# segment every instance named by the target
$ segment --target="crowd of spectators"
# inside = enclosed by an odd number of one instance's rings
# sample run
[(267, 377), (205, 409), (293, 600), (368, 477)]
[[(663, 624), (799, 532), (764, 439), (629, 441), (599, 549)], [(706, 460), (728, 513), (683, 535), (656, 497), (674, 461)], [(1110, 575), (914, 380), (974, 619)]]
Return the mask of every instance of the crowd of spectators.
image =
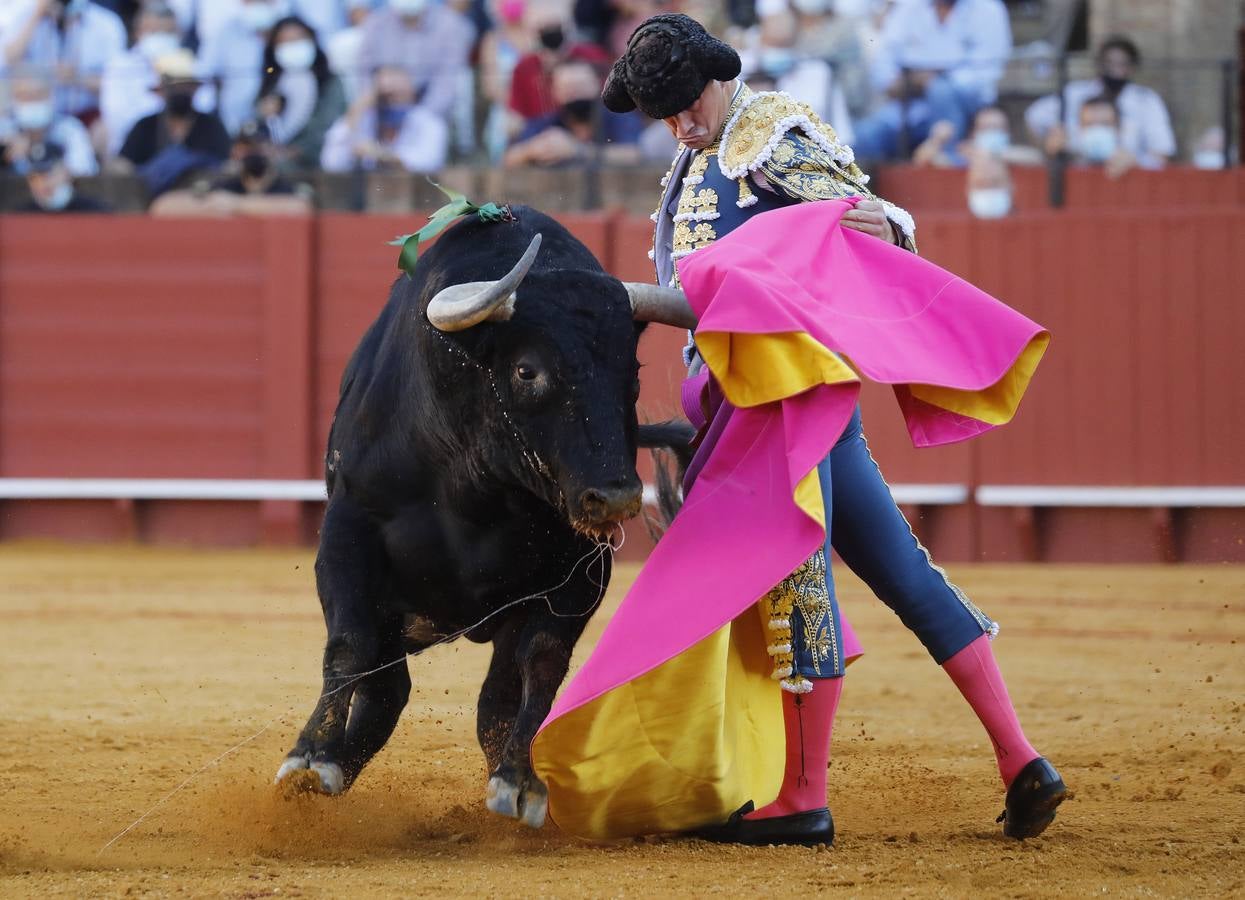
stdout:
[[(0, 5), (0, 143), (7, 168), (28, 176), (39, 208), (65, 207), (75, 177), (122, 171), (140, 177), (159, 210), (178, 214), (294, 210), (308, 203), (298, 175), (317, 170), (434, 172), (454, 160), (510, 167), (666, 161), (674, 148), (662, 124), (606, 112), (598, 98), (603, 77), (637, 23), (659, 11), (690, 13), (740, 48), (746, 78), (754, 88), (784, 90), (809, 103), (865, 159), (967, 169), (970, 207), (984, 214), (1006, 214), (1009, 166), (1041, 164), (1052, 156), (1119, 175), (1134, 167), (1158, 168), (1174, 158), (1177, 147), (1163, 98), (1134, 80), (1142, 60), (1133, 41), (1111, 37), (1097, 50), (1097, 77), (1069, 82), (1062, 96), (1041, 97), (1025, 108), (999, 106), (999, 83), (1014, 47), (1004, 0), (210, 0), (4, 0)], [(1214, 166), (1222, 160), (1222, 135), (1208, 134), (1189, 154), (1197, 165)]]

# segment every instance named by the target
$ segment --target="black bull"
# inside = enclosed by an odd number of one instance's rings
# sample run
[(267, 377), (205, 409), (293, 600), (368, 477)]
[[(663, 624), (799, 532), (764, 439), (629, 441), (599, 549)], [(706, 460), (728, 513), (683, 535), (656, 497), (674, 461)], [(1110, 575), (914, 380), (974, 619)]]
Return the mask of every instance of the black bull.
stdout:
[[(641, 484), (635, 469), (637, 445), (687, 447), (688, 428), (637, 425), (639, 318), (689, 325), (686, 313), (643, 313), (634, 287), (608, 276), (590, 252), (564, 228), (534, 209), (515, 207), (515, 221), (487, 224), (472, 216), (448, 230), (420, 260), (413, 278), (399, 277), (380, 316), (364, 336), (346, 368), (327, 448), (328, 502), (314, 571), (328, 633), (323, 662), (323, 694), (277, 775), (334, 795), (347, 788), (391, 735), (411, 689), (405, 656), (459, 635), (494, 646), (479, 698), (477, 733), (489, 769), (488, 808), (538, 827), (545, 818), (545, 790), (530, 768), (529, 745), (567, 671), (571, 653), (608, 581), (611, 560), (600, 545), (621, 521), (641, 511)], [(481, 306), (478, 288), (498, 288)]]

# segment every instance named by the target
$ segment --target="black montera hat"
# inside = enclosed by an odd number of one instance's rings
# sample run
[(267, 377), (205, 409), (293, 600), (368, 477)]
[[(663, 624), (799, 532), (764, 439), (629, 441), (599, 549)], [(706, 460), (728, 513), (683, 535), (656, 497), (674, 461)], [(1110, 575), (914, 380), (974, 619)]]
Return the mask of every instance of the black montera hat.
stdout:
[(606, 108), (621, 114), (638, 108), (651, 118), (662, 119), (678, 114), (694, 104), (710, 80), (729, 81), (740, 75), (741, 63), (738, 54), (727, 44), (714, 38), (694, 19), (682, 14), (662, 14), (650, 18), (640, 25), (630, 38), (626, 52), (613, 66), (605, 85), (602, 95)]

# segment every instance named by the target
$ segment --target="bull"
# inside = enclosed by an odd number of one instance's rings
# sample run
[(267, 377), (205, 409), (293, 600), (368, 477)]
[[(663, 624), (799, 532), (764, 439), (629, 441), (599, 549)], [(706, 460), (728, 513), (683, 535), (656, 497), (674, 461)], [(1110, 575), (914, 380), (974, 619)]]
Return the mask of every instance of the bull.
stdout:
[(637, 446), (687, 446), (685, 426), (639, 426), (637, 341), (646, 321), (693, 326), (687, 302), (677, 290), (621, 282), (606, 274), (589, 250), (554, 220), (528, 207), (514, 207), (511, 221), (487, 224), (473, 215), (451, 227), (419, 261), (412, 278), (398, 278), (385, 307), (361, 340), (343, 374), (325, 460), (328, 497), (315, 567), (317, 588), (327, 629), (322, 695), (277, 775), (331, 795), (347, 789), (392, 734), (411, 690), (405, 656), (460, 636), (493, 646), (478, 702), (477, 737), (488, 767), (487, 808), (538, 828), (546, 818), (546, 791), (530, 769), (529, 746), (567, 671), (573, 648), (602, 595), (612, 561), (602, 547), (618, 524), (641, 510), (642, 486), (635, 469)]

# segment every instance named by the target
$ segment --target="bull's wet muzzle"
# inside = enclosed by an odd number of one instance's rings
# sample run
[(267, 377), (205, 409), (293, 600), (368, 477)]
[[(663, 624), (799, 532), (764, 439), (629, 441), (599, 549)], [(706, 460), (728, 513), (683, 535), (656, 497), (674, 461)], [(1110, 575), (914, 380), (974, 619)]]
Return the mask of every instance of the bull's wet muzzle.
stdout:
[(623, 487), (592, 487), (584, 490), (578, 495), (574, 519), (577, 527), (589, 530), (601, 529), (635, 516), (639, 514), (642, 504), (642, 487), (638, 480)]

